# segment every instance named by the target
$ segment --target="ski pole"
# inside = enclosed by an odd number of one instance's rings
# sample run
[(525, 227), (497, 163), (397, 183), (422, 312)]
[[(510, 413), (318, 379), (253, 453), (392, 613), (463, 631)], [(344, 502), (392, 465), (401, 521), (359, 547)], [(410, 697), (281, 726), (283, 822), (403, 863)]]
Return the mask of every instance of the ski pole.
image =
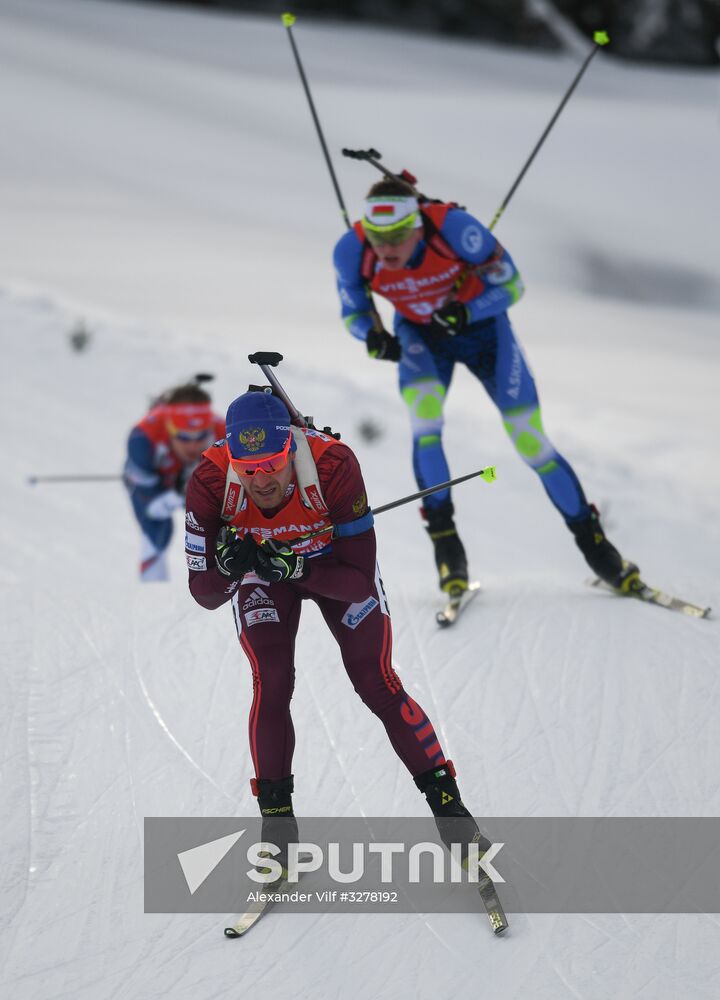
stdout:
[[(595, 43), (569, 87), (549, 122), (494, 216), (488, 228), (492, 231), (497, 223), (558, 118), (598, 50), (609, 42), (609, 37), (605, 31), (595, 31), (593, 38)], [(408, 176), (395, 174), (384, 166), (380, 161), (382, 154), (372, 148), (365, 150), (353, 150), (345, 148), (342, 151), (343, 156), (362, 161), (368, 162), (389, 179), (397, 181), (402, 181), (412, 187), (415, 194), (420, 195)]]
[[(368, 512), (376, 516), (382, 513), (400, 506), (412, 501), (461, 483), (473, 478), (480, 477), (491, 484), (496, 478), (496, 467), (491, 466), (442, 483), (391, 502), (376, 508), (371, 508)], [(329, 531), (328, 526), (304, 534), (288, 542), (289, 545), (304, 543)]]
[(111, 481), (120, 481), (123, 477), (119, 474), (80, 474), (72, 475), (50, 475), (28, 476), (27, 481), (28, 485), (33, 485), (43, 482), (88, 482)]
[[(609, 43), (609, 37), (605, 31), (596, 31), (594, 35), (595, 45), (589, 53), (561, 101), (555, 112), (510, 189), (497, 210), (488, 228), (491, 232), (498, 222), (515, 192), (555, 123), (593, 58), (600, 48)], [(474, 275), (482, 276), (488, 266), (487, 262), (470, 269), (457, 281), (454, 289), (448, 297), (447, 302), (453, 301), (469, 276)]]
[(348, 214), (337, 179), (317, 114), (303, 67), (291, 28), (296, 23), (296, 17), (290, 13), (283, 13), (281, 16), (283, 25), (285, 26), (302, 83), (317, 133), (345, 224), (349, 230), (351, 226)]
[[(350, 220), (332, 163), (312, 97), (292, 31), (292, 27), (296, 21), (296, 17), (290, 13), (284, 13), (281, 17), (283, 24), (286, 28), (296, 63), (325, 159), (331, 178), (343, 219), (348, 230), (352, 228)], [(373, 328), (377, 333), (383, 330), (382, 319), (373, 304), (371, 313)]]
[[(283, 356), (277, 352), (256, 352), (247, 356), (251, 364), (257, 364), (268, 379), (272, 387), (288, 408), (292, 418), (303, 422), (298, 425), (305, 427), (312, 423), (312, 419), (303, 417), (290, 399), (272, 370), (283, 360)], [(425, 489), (373, 509), (372, 513), (376, 515), (405, 504), (459, 484), (473, 478), (480, 477), (490, 483), (496, 480), (496, 466), (490, 466), (485, 468), (450, 480)], [(323, 533), (327, 528), (302, 536), (303, 540), (311, 538)]]
[(419, 499), (444, 489), (449, 488), (473, 478), (479, 477), (483, 478), (486, 482), (491, 483), (496, 480), (496, 466), (489, 466), (489, 467), (455, 478), (437, 485), (417, 492), (386, 504), (376, 508), (372, 508), (372, 514), (377, 515), (405, 504), (414, 500)]
[(526, 173), (555, 123), (588, 67), (590, 63), (600, 48), (608, 44), (609, 38), (605, 31), (596, 31), (593, 37), (594, 45), (579, 70), (541, 136), (507, 194), (501, 203), (488, 228), (491, 232), (499, 220)]

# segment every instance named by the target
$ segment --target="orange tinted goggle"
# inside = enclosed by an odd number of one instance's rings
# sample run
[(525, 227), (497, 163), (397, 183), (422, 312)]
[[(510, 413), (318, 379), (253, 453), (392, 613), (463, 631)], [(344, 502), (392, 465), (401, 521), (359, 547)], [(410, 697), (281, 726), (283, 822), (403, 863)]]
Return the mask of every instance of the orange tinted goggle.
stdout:
[(293, 437), (291, 432), (283, 449), (276, 453), (259, 459), (255, 458), (238, 459), (232, 456), (229, 446), (226, 440), (226, 448), (230, 463), (239, 476), (253, 476), (258, 470), (268, 474), (273, 474), (279, 472), (285, 468), (289, 462)]

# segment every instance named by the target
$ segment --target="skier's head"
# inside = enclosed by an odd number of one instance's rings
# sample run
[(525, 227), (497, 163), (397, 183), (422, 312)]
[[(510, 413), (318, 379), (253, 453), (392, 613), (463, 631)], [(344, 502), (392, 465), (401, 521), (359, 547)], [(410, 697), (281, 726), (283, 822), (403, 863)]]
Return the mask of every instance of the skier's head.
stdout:
[(214, 421), (209, 394), (193, 382), (170, 389), (160, 398), (158, 405), (167, 430), (171, 448), (179, 460), (185, 465), (194, 464), (203, 452), (212, 442)]
[(268, 509), (279, 506), (292, 480), (295, 445), (290, 424), (290, 414), (282, 400), (268, 392), (250, 391), (235, 399), (228, 408), (226, 419), (226, 447), (231, 465), (242, 480), (244, 486), (257, 506)]
[(364, 233), (382, 264), (387, 270), (398, 270), (406, 265), (423, 236), (423, 223), (416, 194), (410, 185), (401, 180), (385, 179), (373, 185), (367, 195), (362, 223)]

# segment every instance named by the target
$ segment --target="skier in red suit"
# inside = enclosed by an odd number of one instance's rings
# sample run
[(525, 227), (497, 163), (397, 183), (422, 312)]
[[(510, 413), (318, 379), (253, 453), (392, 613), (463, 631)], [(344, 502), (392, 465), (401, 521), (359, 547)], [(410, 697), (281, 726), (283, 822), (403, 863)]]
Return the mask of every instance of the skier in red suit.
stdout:
[[(442, 835), (444, 817), (466, 817), (467, 839), (488, 845), (460, 798), (452, 762), (446, 759), (431, 720), (405, 690), (392, 665), (392, 632), (390, 614), (376, 562), (376, 538), (359, 463), (349, 447), (327, 434), (293, 425), (285, 404), (269, 392), (252, 390), (234, 400), (227, 412), (227, 437), (206, 450), (188, 485), (187, 504), (189, 586), (194, 599), (209, 611), (231, 601), (240, 643), (252, 669), (254, 695), (249, 720), (250, 746), (255, 772), (251, 785), (264, 819), (263, 838), (277, 834), (277, 817), (292, 817), (294, 728), (290, 708), (294, 679), (294, 647), (303, 600), (314, 600), (338, 644), (346, 671), (358, 695), (383, 724), (393, 747), (428, 800)], [(298, 831), (292, 818), (288, 835), (277, 839), (293, 840)]]
[(150, 410), (132, 429), (129, 436), (123, 477), (141, 533), (140, 578), (142, 582), (166, 581), (169, 577), (166, 557), (173, 531), (173, 512), (185, 504), (185, 488), (194, 467), (209, 444), (225, 435), (224, 420), (212, 411), (210, 395), (195, 381), (171, 388), (155, 401)]

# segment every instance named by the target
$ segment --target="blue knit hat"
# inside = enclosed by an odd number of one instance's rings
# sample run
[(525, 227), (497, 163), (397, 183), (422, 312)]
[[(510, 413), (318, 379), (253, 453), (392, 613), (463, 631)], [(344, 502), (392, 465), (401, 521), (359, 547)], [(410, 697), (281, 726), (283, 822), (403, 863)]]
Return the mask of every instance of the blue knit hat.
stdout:
[[(252, 458), (259, 454), (275, 454), (282, 451), (286, 445), (291, 432), (289, 411), (282, 400), (268, 392), (250, 391), (236, 398), (229, 406), (226, 416), (226, 438), (232, 457), (238, 459)], [(290, 449), (296, 449), (293, 441)]]

